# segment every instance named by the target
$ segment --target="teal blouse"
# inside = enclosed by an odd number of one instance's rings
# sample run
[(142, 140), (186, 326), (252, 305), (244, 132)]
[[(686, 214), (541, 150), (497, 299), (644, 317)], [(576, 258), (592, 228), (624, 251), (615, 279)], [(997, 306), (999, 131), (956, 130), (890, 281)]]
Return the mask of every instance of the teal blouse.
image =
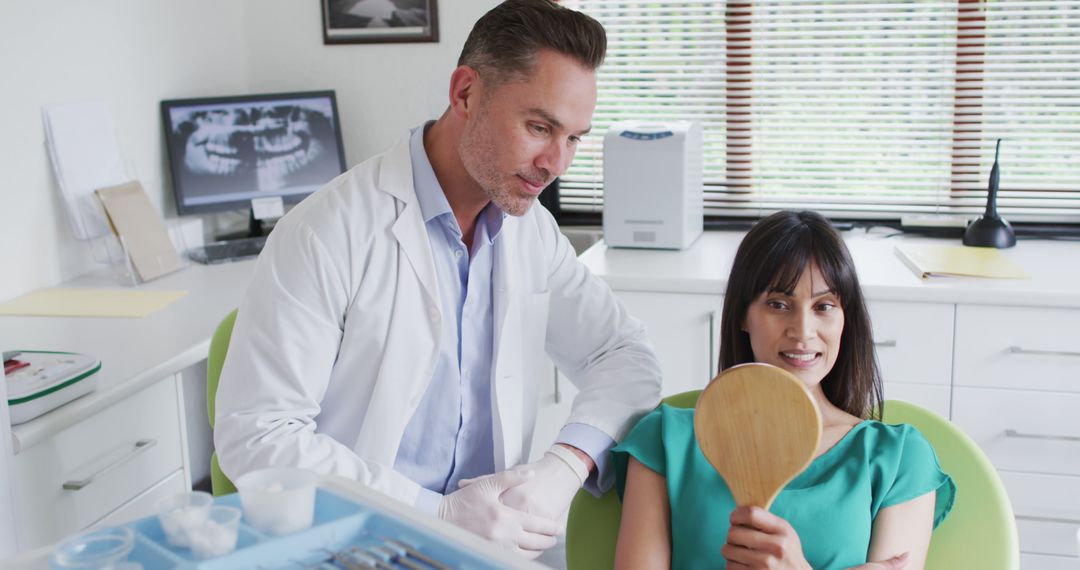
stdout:
[[(798, 534), (806, 559), (815, 570), (849, 568), (866, 562), (873, 521), (880, 510), (936, 490), (934, 527), (942, 522), (952, 507), (957, 489), (952, 479), (941, 470), (934, 449), (916, 428), (905, 424), (891, 425), (869, 420), (857, 424), (832, 448), (817, 458), (779, 494), (770, 511), (788, 521)], [(621, 500), (625, 487), (627, 467), (630, 455), (665, 478), (671, 508), (672, 568), (714, 568), (726, 566), (719, 549), (726, 542), (730, 514), (735, 506), (730, 490), (701, 452), (694, 437), (693, 410), (662, 405), (637, 423), (626, 438), (613, 449), (617, 489)]]

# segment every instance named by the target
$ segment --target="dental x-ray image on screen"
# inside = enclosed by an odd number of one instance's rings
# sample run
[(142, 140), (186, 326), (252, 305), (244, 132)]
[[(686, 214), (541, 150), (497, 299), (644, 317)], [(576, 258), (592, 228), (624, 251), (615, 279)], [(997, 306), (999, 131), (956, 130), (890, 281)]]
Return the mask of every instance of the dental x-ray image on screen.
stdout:
[(287, 202), (297, 202), (344, 171), (344, 159), (333, 91), (226, 98), (164, 101), (162, 107), (175, 193), (181, 214), (247, 207), (252, 198), (280, 196)]

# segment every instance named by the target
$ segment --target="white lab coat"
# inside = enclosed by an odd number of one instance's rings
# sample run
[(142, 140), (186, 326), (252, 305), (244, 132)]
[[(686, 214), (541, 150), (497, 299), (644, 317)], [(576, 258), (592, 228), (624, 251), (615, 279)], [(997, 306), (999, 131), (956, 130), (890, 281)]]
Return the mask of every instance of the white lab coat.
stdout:
[[(351, 478), (407, 503), (414, 503), (420, 487), (393, 468), (403, 434), (433, 375), (440, 334), (441, 315), (433, 257), (412, 180), (408, 137), (389, 151), (360, 164), (302, 202), (278, 223), (257, 263), (254, 279), (241, 305), (216, 396), (215, 445), (223, 472), (230, 478), (266, 466), (298, 466)], [(507, 217), (495, 246), (493, 263), (494, 351), (492, 400), (495, 468), (502, 470), (526, 460), (537, 412), (538, 388), (552, 383), (552, 370), (543, 357), (544, 350), (580, 390), (567, 421), (592, 425), (617, 440), (660, 399), (660, 368), (640, 322), (630, 317), (607, 286), (584, 267), (548, 212), (537, 204), (523, 217)]]

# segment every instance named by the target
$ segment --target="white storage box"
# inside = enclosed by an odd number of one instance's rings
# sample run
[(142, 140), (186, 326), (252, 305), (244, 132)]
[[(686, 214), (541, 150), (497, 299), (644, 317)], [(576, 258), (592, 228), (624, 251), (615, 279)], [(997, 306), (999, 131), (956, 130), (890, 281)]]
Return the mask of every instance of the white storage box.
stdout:
[(82, 354), (58, 352), (24, 351), (18, 353), (13, 359), (30, 364), (12, 371), (7, 376), (7, 388), (11, 422), (13, 425), (26, 422), (96, 389), (96, 378), (93, 374), (100, 369), (100, 361)]
[(687, 247), (703, 232), (703, 202), (702, 197), (703, 169), (702, 131), (699, 123), (692, 121), (678, 121), (655, 123), (626, 121), (613, 124), (604, 137), (604, 179), (603, 236), (607, 245), (613, 247), (680, 249)]

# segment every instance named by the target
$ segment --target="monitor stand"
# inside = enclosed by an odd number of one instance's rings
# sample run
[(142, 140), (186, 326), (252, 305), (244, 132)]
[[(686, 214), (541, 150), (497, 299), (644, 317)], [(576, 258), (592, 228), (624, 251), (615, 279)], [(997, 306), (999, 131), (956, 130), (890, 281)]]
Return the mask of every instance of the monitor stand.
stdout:
[(249, 222), (247, 231), (232, 232), (218, 235), (216, 240), (223, 241), (260, 237), (268, 235), (272, 229), (273, 225), (265, 224), (263, 220), (255, 218), (254, 210), (249, 208)]

